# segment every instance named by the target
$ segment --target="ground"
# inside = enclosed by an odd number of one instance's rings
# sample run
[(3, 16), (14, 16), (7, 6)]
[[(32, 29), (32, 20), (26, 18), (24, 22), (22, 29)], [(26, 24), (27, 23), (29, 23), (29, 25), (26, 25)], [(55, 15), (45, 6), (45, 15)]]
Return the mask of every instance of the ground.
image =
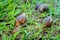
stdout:
[[(43, 40), (59, 40), (60, 38), (60, 0), (24, 0), (26, 1), (22, 0), (0, 0), (0, 40), (40, 40), (38, 39)], [(15, 24), (16, 17), (21, 14), (23, 13), (26, 13), (26, 18), (27, 18), (25, 23), (24, 24), (19, 26), (19, 30), (13, 34), (12, 33), (11, 31), (14, 30), (15, 26), (14, 24)], [(38, 12), (34, 9), (36, 8), (36, 4), (40, 4), (38, 3), (47, 4), (49, 5), (49, 11), (48, 12), (44, 12), (40, 13), (42, 12)], [(52, 27), (45, 27), (44, 22), (45, 24), (45, 18), (49, 16), (51, 16), (53, 18), (53, 22), (51, 26)]]

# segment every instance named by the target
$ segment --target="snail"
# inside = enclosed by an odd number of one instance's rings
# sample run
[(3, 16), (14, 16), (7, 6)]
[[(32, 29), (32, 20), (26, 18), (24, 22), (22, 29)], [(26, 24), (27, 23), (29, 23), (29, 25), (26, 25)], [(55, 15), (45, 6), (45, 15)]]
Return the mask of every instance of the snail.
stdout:
[(22, 15), (18, 15), (15, 21), (15, 26), (14, 30), (11, 31), (11, 34), (13, 34), (20, 30), (21, 26), (18, 26), (24, 24), (26, 21), (26, 14), (24, 13), (20, 14)]
[(24, 13), (18, 16), (17, 17), (15, 23), (15, 25), (16, 27), (20, 25), (20, 24), (24, 24), (26, 21), (26, 14)]
[(45, 20), (45, 24), (46, 28), (47, 26), (51, 26), (53, 22), (53, 19), (51, 17), (47, 17)]
[(37, 4), (36, 6), (36, 10), (40, 12), (48, 11), (49, 9), (48, 4)]

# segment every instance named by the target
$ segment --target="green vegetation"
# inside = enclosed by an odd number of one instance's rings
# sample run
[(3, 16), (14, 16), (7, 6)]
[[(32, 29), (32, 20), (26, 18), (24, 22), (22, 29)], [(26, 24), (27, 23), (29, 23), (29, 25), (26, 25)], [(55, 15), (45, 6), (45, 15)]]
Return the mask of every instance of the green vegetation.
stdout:
[[(28, 39), (33, 40), (31, 39), (36, 40), (40, 40), (38, 39), (46, 40), (44, 39), (49, 40), (47, 39), (52, 40), (50, 39), (55, 40), (60, 40), (60, 0), (27, 0), (26, 3), (22, 1), (24, 0), (0, 0), (0, 40), (20, 40), (18, 39), (23, 40), (30, 40)], [(12, 35), (11, 32), (13, 29), (14, 31), (15, 25), (14, 27), (15, 21), (17, 16), (23, 12), (26, 13), (27, 17), (26, 15), (27, 19), (27, 20), (25, 24), (22, 25), (25, 25), (18, 30), (20, 31), (18, 31)], [(43, 4), (47, 3), (49, 6), (49, 12), (42, 12), (44, 13), (37, 12), (35, 11), (36, 5), (36, 4), (40, 4), (38, 3), (43, 3)], [(47, 28), (49, 27), (45, 28), (44, 25), (45, 27), (44, 22), (46, 21), (44, 21), (46, 17), (48, 17), (49, 14), (53, 19), (53, 22), (51, 26), (52, 27)], [(21, 26), (21, 25), (20, 24), (20, 26)], [(25, 28), (25, 26), (26, 26), (26, 27)]]

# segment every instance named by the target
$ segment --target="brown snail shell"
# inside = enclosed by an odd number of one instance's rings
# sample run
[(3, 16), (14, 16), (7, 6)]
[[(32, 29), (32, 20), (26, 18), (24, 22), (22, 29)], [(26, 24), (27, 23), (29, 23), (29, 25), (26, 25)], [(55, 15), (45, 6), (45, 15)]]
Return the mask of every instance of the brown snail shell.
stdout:
[(20, 24), (24, 24), (26, 21), (26, 14), (24, 13), (18, 16), (17, 17), (15, 22), (15, 26), (19, 26)]
[(47, 4), (37, 4), (36, 9), (37, 11), (41, 12), (48, 11), (49, 8)]
[(45, 22), (45, 26), (51, 26), (53, 22), (53, 19), (51, 17), (47, 17)]

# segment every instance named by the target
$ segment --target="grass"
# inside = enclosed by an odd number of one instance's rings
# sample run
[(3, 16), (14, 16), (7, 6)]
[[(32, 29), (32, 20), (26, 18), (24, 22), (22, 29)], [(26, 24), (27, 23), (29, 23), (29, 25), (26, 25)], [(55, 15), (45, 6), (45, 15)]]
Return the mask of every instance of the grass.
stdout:
[[(0, 0), (0, 40), (20, 40), (18, 39), (23, 40), (30, 40), (28, 39), (33, 40), (31, 39), (36, 40), (40, 40), (38, 39), (46, 40), (44, 39), (48, 40), (52, 40), (50, 39), (55, 40), (59, 40), (60, 38), (60, 21), (59, 23), (60, 17), (60, 0), (30, 0), (32, 1), (27, 0), (26, 4), (25, 2), (24, 4), (23, 0)], [(14, 24), (17, 16), (20, 14), (22, 13), (20, 12), (25, 12), (27, 16), (26, 16), (27, 18), (27, 22), (24, 24), (23, 25), (27, 27), (20, 28), (19, 31), (18, 31), (12, 35), (10, 32), (11, 31), (15, 28)], [(39, 12), (35, 12), (36, 4), (38, 3), (50, 3), (48, 4), (49, 6), (49, 12), (45, 12), (41, 13)], [(45, 28), (44, 25), (44, 21), (45, 19), (49, 14), (53, 19), (54, 20), (52, 26), (49, 28)], [(39, 22), (42, 21), (41, 23)]]

